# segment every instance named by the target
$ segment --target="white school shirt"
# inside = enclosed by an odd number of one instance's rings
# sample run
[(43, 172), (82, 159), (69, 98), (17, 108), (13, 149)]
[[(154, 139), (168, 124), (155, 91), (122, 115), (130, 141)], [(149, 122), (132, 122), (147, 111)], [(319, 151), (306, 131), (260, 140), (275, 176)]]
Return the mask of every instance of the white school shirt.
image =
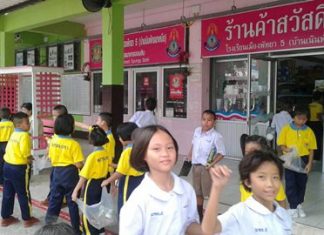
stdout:
[(199, 223), (199, 218), (196, 205), (196, 196), (193, 188), (189, 183), (172, 173), (174, 181), (174, 188), (169, 192), (163, 191), (154, 183), (146, 172), (144, 179), (136, 189), (132, 193), (127, 201), (121, 209), (119, 224), (119, 235), (184, 235), (188, 226), (193, 223)]
[(135, 112), (133, 116), (130, 118), (129, 122), (133, 122), (137, 124), (138, 127), (144, 127), (150, 125), (156, 125), (157, 123), (156, 117), (155, 116), (153, 112), (154, 111), (146, 110), (144, 111), (139, 111)]
[(206, 132), (202, 132), (202, 129), (203, 128), (199, 127), (195, 129), (192, 142), (193, 149), (192, 150), (192, 164), (199, 164), (206, 165), (207, 163), (208, 156), (211, 151), (213, 147), (216, 147), (216, 152), (222, 154), (224, 157), (226, 153), (224, 142), (222, 135), (219, 133), (213, 128)]
[(282, 111), (274, 115), (272, 120), (271, 125), (272, 128), (276, 128), (276, 132), (279, 137), (279, 135), (281, 130), (283, 126), (292, 122), (292, 119), (290, 114), (286, 111)]
[(272, 212), (267, 208), (257, 201), (251, 196), (244, 202), (239, 203), (231, 207), (223, 214), (217, 217), (219, 218), (222, 228), (221, 235), (234, 235), (238, 234), (243, 235), (292, 235), (292, 221), (286, 209), (280, 207), (278, 203), (274, 202), (276, 208), (274, 212)]

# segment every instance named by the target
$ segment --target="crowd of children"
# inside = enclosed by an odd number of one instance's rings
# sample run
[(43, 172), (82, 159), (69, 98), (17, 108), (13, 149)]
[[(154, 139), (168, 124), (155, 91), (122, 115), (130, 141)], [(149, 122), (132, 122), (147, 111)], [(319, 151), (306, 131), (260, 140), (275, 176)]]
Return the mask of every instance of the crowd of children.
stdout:
[[(178, 143), (167, 129), (159, 125), (143, 125), (140, 129), (135, 122), (126, 122), (117, 126), (116, 134), (124, 148), (117, 164), (113, 163), (115, 155), (115, 140), (111, 129), (113, 116), (109, 113), (100, 113), (95, 125), (90, 126), (76, 122), (63, 105), (58, 105), (53, 109), (54, 125), (54, 135), (49, 139), (48, 154), (52, 167), (50, 179), (50, 191), (48, 197), (48, 207), (45, 218), (46, 229), (51, 229), (56, 223), (65, 197), (68, 206), (71, 223), (74, 234), (100, 234), (105, 230), (93, 227), (84, 214), (82, 218), (82, 227), (76, 199), (81, 196), (86, 205), (91, 205), (100, 202), (102, 189), (114, 192), (117, 179), (118, 181), (119, 235), (164, 234), (236, 234), (239, 230), (241, 234), (255, 234), (260, 231), (264, 234), (291, 234), (292, 226), (291, 217), (306, 216), (302, 208), (308, 175), (312, 167), (313, 153), (317, 146), (314, 134), (305, 124), (307, 120), (307, 111), (300, 109), (296, 109), (291, 123), (284, 125), (278, 134), (278, 145), (285, 154), (296, 148), (299, 156), (305, 164), (306, 173), (300, 173), (285, 169), (285, 173), (286, 195), (282, 183), (283, 173), (282, 162), (268, 145), (266, 139), (260, 136), (245, 136), (242, 140), (243, 157), (239, 165), (241, 202), (233, 206), (222, 215), (218, 215), (218, 207), (220, 194), (230, 178), (231, 170), (220, 163), (226, 154), (223, 138), (214, 128), (216, 119), (213, 111), (207, 109), (202, 113), (201, 126), (195, 129), (188, 157), (193, 166), (193, 186), (173, 173), (173, 169), (178, 159)], [(9, 109), (3, 107), (0, 111), (0, 181), (3, 185), (3, 195), (1, 211), (1, 226), (5, 227), (20, 221), (12, 216), (15, 196), (17, 194), (25, 227), (29, 227), (40, 221), (31, 215), (31, 196), (29, 192), (31, 157), (30, 122), (27, 114), (20, 112), (14, 114), (11, 123)], [(89, 143), (94, 146), (94, 150), (85, 160), (80, 144), (71, 137), (76, 126), (89, 130)], [(208, 202), (203, 215), (203, 201), (208, 198)], [(285, 211), (287, 194), (290, 209)]]

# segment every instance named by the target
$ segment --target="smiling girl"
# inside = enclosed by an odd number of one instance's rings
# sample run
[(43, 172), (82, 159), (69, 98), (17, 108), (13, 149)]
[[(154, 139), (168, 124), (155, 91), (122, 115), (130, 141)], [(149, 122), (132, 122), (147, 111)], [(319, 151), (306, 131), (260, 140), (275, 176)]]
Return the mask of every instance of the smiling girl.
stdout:
[(121, 209), (120, 218), (119, 235), (146, 235), (167, 234), (169, 235), (200, 234), (201, 231), (196, 206), (196, 196), (194, 190), (191, 185), (174, 174), (172, 170), (177, 161), (178, 153), (178, 147), (177, 143), (168, 130), (161, 126), (150, 126), (140, 129), (136, 134), (130, 160), (131, 165), (136, 169), (140, 171), (147, 171), (141, 184), (135, 189), (127, 202)]
[(231, 172), (226, 166), (214, 166), (210, 171), (213, 183), (210, 197), (202, 224), (202, 229), (205, 234), (213, 234), (217, 233), (224, 234), (232, 234), (249, 235), (254, 234), (275, 235), (285, 235), (292, 234), (291, 225), (292, 227), (292, 221), (286, 210), (281, 207), (275, 200), (275, 198), (279, 190), (283, 173), (283, 168), (281, 163), (277, 157), (270, 151), (255, 151), (244, 157), (240, 163), (239, 168), (241, 182), (245, 189), (252, 192), (254, 194), (244, 202), (239, 203), (229, 208), (224, 214), (217, 216), (218, 212), (218, 205), (220, 193), (229, 180)]

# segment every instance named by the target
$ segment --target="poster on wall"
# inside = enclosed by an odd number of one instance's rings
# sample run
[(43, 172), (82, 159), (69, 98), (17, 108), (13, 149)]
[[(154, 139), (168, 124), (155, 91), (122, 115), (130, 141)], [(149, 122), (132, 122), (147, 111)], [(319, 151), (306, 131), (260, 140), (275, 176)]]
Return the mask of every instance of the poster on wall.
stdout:
[(102, 39), (93, 39), (89, 41), (89, 51), (90, 61), (89, 65), (91, 70), (100, 69), (101, 69), (102, 65)]
[(27, 65), (31, 65), (32, 66), (36, 65), (35, 61), (36, 57), (35, 49), (31, 49), (33, 50), (27, 50)]
[(135, 108), (136, 106), (136, 111), (145, 110), (145, 103), (146, 99), (152, 97), (156, 99), (157, 99), (157, 74), (156, 70), (151, 72), (136, 72), (136, 101)]
[(16, 52), (15, 65), (18, 66), (23, 66), (24, 64), (24, 52), (22, 51), (18, 52)]
[(57, 45), (55, 46), (49, 46), (48, 49), (48, 66), (51, 67), (58, 67), (58, 47)]
[(169, 117), (186, 118), (187, 114), (187, 78), (184, 71), (184, 68), (165, 68), (164, 71), (164, 97), (163, 112), (165, 117)]
[(64, 70), (73, 70), (75, 69), (74, 52), (74, 44), (72, 43), (68, 44), (66, 44), (65, 43), (63, 52), (64, 56)]

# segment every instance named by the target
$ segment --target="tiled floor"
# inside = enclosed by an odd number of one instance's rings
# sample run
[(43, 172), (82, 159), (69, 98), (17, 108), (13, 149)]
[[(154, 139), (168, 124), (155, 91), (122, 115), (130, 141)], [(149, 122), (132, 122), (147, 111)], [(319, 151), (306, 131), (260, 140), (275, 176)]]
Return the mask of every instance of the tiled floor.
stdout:
[[(294, 235), (324, 235), (324, 175), (318, 170), (313, 172), (312, 172), (309, 179), (304, 208), (308, 216), (303, 219), (297, 219), (294, 228)], [(220, 210), (225, 211), (230, 206), (238, 202), (239, 200), (239, 180), (237, 166), (238, 168), (238, 161), (234, 160), (224, 159), (221, 163), (227, 165), (231, 168), (233, 172), (231, 180), (224, 190), (221, 197), (221, 205)], [(42, 200), (45, 198), (49, 190), (49, 186), (48, 184), (50, 171), (47, 169), (42, 171), (39, 175), (33, 176), (31, 180), (31, 190), (32, 198), (37, 201)], [(29, 229), (24, 229), (21, 223), (4, 228), (0, 228), (0, 235), (18, 235), (22, 234), (31, 235), (40, 227), (44, 224), (45, 210), (37, 207), (33, 207), (33, 213), (36, 217), (41, 219), (41, 223)], [(91, 152), (92, 147), (88, 145), (86, 141), (80, 140), (85, 155)], [(20, 209), (16, 200), (15, 207), (14, 216), (20, 217)], [(178, 162), (175, 168), (175, 172), (178, 173), (183, 161), (180, 156)], [(191, 182), (192, 178), (191, 173), (185, 179)], [(0, 201), (2, 201), (2, 194), (0, 191)], [(67, 212), (66, 207), (63, 211)]]

